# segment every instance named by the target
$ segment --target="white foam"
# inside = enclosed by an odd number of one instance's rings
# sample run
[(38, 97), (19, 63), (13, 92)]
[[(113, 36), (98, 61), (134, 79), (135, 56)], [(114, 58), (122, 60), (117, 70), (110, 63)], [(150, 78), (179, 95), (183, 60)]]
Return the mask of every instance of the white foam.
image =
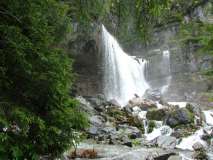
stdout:
[(184, 150), (188, 150), (193, 151), (194, 149), (193, 150), (193, 145), (198, 142), (199, 143), (203, 145), (205, 148), (207, 145), (207, 143), (201, 139), (201, 136), (204, 134), (203, 129), (201, 129), (197, 131), (192, 135), (182, 139), (183, 140), (179, 143), (181, 144), (176, 145), (176, 149), (177, 148)]
[(203, 112), (205, 116), (205, 120), (207, 124), (208, 125), (213, 126), (213, 110), (209, 110), (207, 111), (203, 111)]
[(159, 128), (154, 128), (154, 129), (151, 133), (144, 135), (146, 136), (146, 140), (151, 141), (162, 135), (169, 136), (171, 135), (173, 131), (172, 130), (170, 127), (165, 125), (166, 126), (163, 126)]
[(146, 119), (146, 117), (147, 111), (140, 111), (138, 115), (139, 119)]
[(156, 100), (156, 105), (158, 109), (162, 109), (167, 107), (161, 104), (157, 101)]

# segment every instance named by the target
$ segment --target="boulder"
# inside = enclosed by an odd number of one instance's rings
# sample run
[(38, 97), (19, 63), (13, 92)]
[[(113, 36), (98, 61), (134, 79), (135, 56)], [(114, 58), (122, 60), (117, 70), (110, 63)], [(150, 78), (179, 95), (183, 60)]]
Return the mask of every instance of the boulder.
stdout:
[(177, 141), (175, 137), (169, 136), (159, 136), (157, 139), (157, 143), (159, 147), (166, 149), (174, 149), (177, 143)]
[(79, 96), (74, 99), (78, 100), (79, 104), (79, 108), (83, 111), (89, 115), (93, 115), (98, 113), (97, 112), (94, 108), (90, 103), (90, 102), (85, 99), (84, 97), (80, 96)]
[(146, 116), (148, 120), (152, 120), (161, 121), (165, 120), (166, 116), (166, 114), (167, 114), (165, 109), (159, 109), (157, 110), (153, 110), (147, 111), (147, 112)]
[(128, 104), (128, 106), (130, 106), (132, 108), (136, 106), (140, 107), (141, 110), (147, 110), (155, 108), (157, 108), (156, 103), (154, 101), (146, 99), (140, 97), (136, 97), (132, 99), (131, 99)]
[(101, 129), (101, 133), (105, 134), (112, 135), (116, 133), (116, 128), (115, 128), (113, 123), (107, 122), (106, 122), (104, 127), (102, 128)]
[(100, 129), (102, 128), (104, 124), (104, 120), (103, 117), (96, 115), (93, 116), (89, 118), (90, 126), (90, 127), (87, 131), (87, 133), (90, 135), (88, 136), (92, 136), (92, 137), (99, 134)]
[(129, 126), (125, 124), (123, 125), (119, 125), (118, 128), (119, 132), (124, 135), (126, 135), (130, 138), (133, 139), (140, 138), (142, 134), (140, 130), (136, 127), (132, 126)]
[(90, 116), (89, 121), (92, 126), (95, 126), (100, 127), (104, 125), (104, 121), (103, 117), (96, 115), (95, 115), (91, 117)]
[(180, 108), (176, 109), (174, 111), (170, 111), (170, 113), (168, 113), (168, 114), (165, 121), (166, 124), (172, 127), (178, 126), (179, 125), (192, 123), (194, 121), (194, 117), (193, 113), (188, 110), (184, 108)]

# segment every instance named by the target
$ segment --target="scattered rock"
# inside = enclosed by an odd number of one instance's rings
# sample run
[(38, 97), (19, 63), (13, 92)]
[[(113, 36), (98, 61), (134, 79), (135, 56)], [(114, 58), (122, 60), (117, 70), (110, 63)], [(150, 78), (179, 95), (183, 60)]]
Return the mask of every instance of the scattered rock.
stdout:
[(198, 146), (195, 147), (197, 147), (194, 154), (193, 155), (193, 159), (198, 160), (209, 160), (209, 156), (208, 158), (206, 151), (202, 146), (201, 148), (199, 144)]
[(203, 145), (201, 143), (197, 142), (195, 144), (194, 143), (192, 147), (195, 151), (198, 150), (199, 150), (203, 148)]

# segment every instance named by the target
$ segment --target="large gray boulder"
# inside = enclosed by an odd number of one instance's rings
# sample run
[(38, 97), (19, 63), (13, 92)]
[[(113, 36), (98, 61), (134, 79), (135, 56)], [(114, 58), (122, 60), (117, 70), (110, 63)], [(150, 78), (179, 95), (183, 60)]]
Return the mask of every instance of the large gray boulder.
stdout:
[(137, 127), (131, 126), (125, 124), (123, 125), (119, 125), (118, 128), (120, 130), (118, 130), (121, 134), (128, 135), (129, 138), (133, 139), (140, 138), (142, 134), (141, 132)]
[(87, 131), (90, 136), (94, 136), (98, 135), (100, 130), (104, 125), (104, 121), (103, 117), (97, 115), (93, 115), (95, 116), (91, 116), (89, 119), (90, 125), (90, 127)]
[(166, 149), (174, 149), (177, 143), (177, 139), (175, 137), (169, 136), (161, 136), (157, 138), (157, 143), (159, 147)]
[(182, 108), (178, 109), (180, 108), (176, 109), (175, 110), (170, 112), (167, 116), (167, 117), (165, 121), (166, 124), (172, 127), (175, 127), (179, 125), (192, 123), (194, 120), (194, 114), (188, 110), (184, 108)]
[(89, 120), (90, 124), (94, 126), (100, 127), (104, 125), (104, 121), (103, 117), (96, 115), (95, 115), (89, 118)]

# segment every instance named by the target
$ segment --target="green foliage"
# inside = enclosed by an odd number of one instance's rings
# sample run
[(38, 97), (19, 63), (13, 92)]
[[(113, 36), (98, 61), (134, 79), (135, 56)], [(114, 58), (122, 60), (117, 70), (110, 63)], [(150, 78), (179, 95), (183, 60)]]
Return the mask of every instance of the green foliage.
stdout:
[(211, 24), (195, 20), (194, 20), (187, 23), (185, 23), (181, 26), (178, 38), (179, 38), (180, 42), (182, 42), (182, 44), (189, 45), (187, 44), (192, 43), (196, 44), (200, 46), (198, 52), (200, 52), (208, 54), (213, 55), (213, 49), (212, 45), (213, 41), (213, 25)]
[[(190, 46), (196, 46), (194, 50), (197, 54), (197, 56), (209, 55), (212, 56), (213, 54), (213, 25), (210, 20), (212, 16), (213, 10), (213, 3), (209, 4), (211, 5), (207, 5), (203, 8), (204, 12), (206, 18), (204, 19), (193, 18), (188, 22), (183, 22), (180, 27), (179, 33), (176, 39), (181, 43), (183, 48), (187, 48)], [(206, 76), (208, 76), (208, 78), (211, 78), (213, 76), (213, 72), (212, 69), (207, 69), (209, 70), (203, 71), (200, 73)]]
[(134, 147), (139, 146), (141, 145), (141, 143), (139, 139), (133, 139), (132, 142), (133, 146), (136, 146)]
[(73, 77), (71, 66), (71, 61), (57, 45), (62, 41), (64, 36), (70, 29), (68, 16), (66, 16), (67, 8), (68, 7), (54, 0), (46, 1), (41, 1), (33, 0), (29, 1), (21, 0), (9, 0), (0, 2), (0, 86), (0, 159), (39, 159), (39, 155), (47, 155), (51, 157), (58, 156), (71, 146), (75, 137), (74, 131), (85, 127), (87, 123), (84, 114), (79, 111), (77, 102), (73, 100), (69, 97), (69, 90), (71, 86)]
[(167, 6), (169, 1), (170, 0), (149, 0), (151, 1), (143, 0), (115, 0), (112, 2), (111, 13), (114, 20), (113, 22), (117, 24), (119, 29), (118, 29), (116, 33), (118, 38), (124, 43), (128, 45), (137, 41), (141, 41), (145, 42), (150, 40), (150, 34), (153, 28), (157, 22), (160, 15)]
[(153, 0), (149, 1), (145, 0), (74, 0), (76, 1), (68, 0), (62, 0), (69, 5), (69, 14), (73, 22), (77, 22), (80, 27), (83, 28), (84, 32), (91, 30), (92, 23), (96, 22), (100, 22), (106, 24), (107, 28), (111, 28), (114, 32), (115, 24), (117, 29), (115, 32), (117, 37), (124, 42), (128, 43), (127, 42), (139, 40), (146, 40), (149, 38), (148, 34), (153, 26), (157, 23), (158, 18), (167, 6), (169, 1), (170, 0)]
[(213, 69), (210, 69), (205, 71), (201, 74), (208, 76), (213, 76)]
[(94, 26), (92, 23), (102, 21), (105, 16), (108, 15), (110, 10), (111, 4), (113, 0), (63, 0), (69, 7), (68, 14), (71, 19), (73, 23), (77, 23), (78, 25), (79, 32), (85, 33), (84, 34), (84, 35), (92, 31)]
[(78, 31), (81, 33), (87, 33), (93, 31), (94, 27), (94, 23), (102, 23), (107, 26), (107, 28), (111, 30), (122, 43), (126, 45), (130, 45), (136, 42), (147, 42), (151, 40), (151, 36), (155, 27), (163, 26), (171, 22), (180, 22), (186, 14), (188, 14), (196, 7), (205, 3), (205, 0), (187, 0), (189, 1), (181, 0), (123, 0), (63, 0), (63, 2), (69, 5), (69, 15), (74, 23), (78, 24)]
[[(213, 4), (211, 3), (210, 5), (206, 5), (203, 9), (205, 11), (203, 11), (206, 18), (207, 19), (198, 19), (197, 17), (193, 17), (189, 20), (191, 21), (184, 21), (180, 27), (180, 30), (177, 39), (184, 45), (182, 46), (187, 46), (191, 44), (198, 46), (196, 51), (201, 54), (204, 54), (213, 55), (213, 25), (209, 19), (210, 16), (210, 20), (213, 12)], [(211, 72), (212, 71), (208, 72), (211, 73)]]
[(148, 133), (151, 133), (156, 126), (155, 121), (152, 121), (152, 120), (148, 122)]

